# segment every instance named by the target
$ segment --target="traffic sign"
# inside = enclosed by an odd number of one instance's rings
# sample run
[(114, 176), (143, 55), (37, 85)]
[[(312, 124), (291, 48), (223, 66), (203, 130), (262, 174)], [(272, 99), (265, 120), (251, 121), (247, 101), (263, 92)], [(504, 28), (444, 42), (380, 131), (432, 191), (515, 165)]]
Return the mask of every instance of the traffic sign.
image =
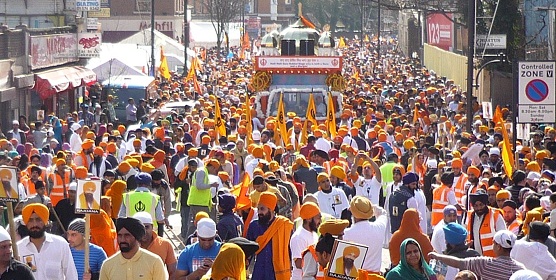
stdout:
[(556, 61), (522, 61), (518, 63), (518, 84), (517, 88), (518, 92), (518, 119), (520, 123), (528, 123), (532, 122), (537, 123), (552, 123), (556, 122), (556, 80), (553, 73), (556, 69)]
[(539, 79), (537, 79), (530, 81), (526, 86), (526, 95), (528, 99), (534, 102), (540, 102), (547, 98), (548, 94), (548, 86), (544, 81)]

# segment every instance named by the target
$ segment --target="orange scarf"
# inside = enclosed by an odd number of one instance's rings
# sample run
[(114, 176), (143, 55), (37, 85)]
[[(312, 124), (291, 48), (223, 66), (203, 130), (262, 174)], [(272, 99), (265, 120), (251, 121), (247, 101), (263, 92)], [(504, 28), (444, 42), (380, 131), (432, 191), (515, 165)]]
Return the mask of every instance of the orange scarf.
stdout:
[(273, 263), (276, 280), (291, 280), (291, 263), (289, 253), (289, 241), (293, 227), (293, 223), (288, 219), (278, 215), (275, 220), (265, 232), (265, 233), (257, 238), (256, 241), (259, 245), (259, 249), (255, 254), (259, 254), (270, 241), (273, 240), (272, 246), (273, 258)]
[(245, 239), (246, 238), (249, 226), (253, 218), (254, 212), (255, 212), (252, 207), (250, 207), (249, 212), (245, 221), (244, 222), (244, 230), (242, 235)]

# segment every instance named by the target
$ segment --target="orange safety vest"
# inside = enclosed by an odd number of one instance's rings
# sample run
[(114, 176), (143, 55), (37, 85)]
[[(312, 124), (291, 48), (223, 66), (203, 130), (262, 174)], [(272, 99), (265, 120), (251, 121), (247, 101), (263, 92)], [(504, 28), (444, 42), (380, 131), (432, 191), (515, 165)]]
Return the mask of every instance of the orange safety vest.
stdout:
[(522, 221), (516, 218), (511, 224), (507, 226), (508, 230), (513, 232), (517, 235), (518, 232), (519, 234), (519, 228), (522, 223)]
[(440, 187), (433, 190), (432, 212), (431, 213), (431, 224), (434, 228), (443, 218), (443, 211), (446, 206), (449, 205), (448, 198), (448, 193), (451, 189), (443, 183)]
[(92, 163), (93, 159), (94, 158), (90, 155), (85, 154), (83, 151), (80, 151), (75, 157), (79, 156), (80, 158), (81, 156), (82, 163), (84, 167), (88, 170), (91, 163)]
[(50, 199), (51, 197), (52, 205), (56, 206), (58, 202), (67, 197), (68, 187), (69, 189), (69, 184), (71, 183), (71, 179), (70, 172), (66, 169), (63, 181), (62, 178), (57, 172), (52, 174), (50, 174), (52, 182), (53, 183), (52, 188), (49, 194)]
[[(495, 226), (497, 221), (499, 217), (499, 212), (501, 215), (501, 210), (493, 208), (487, 206), (489, 210), (483, 219), (482, 223), (480, 227), (480, 239), (483, 256), (495, 257), (493, 249), (493, 238), (496, 232)], [(467, 227), (469, 234), (469, 242), (473, 241), (473, 221), (472, 216), (475, 211), (468, 211)]]
[[(30, 196), (36, 194), (35, 184), (30, 178), (26, 177), (21, 179), (21, 182), (25, 188), (25, 189), (27, 196)], [(39, 179), (40, 181), (40, 178)]]
[(324, 269), (320, 266), (318, 262), (318, 258), (316, 254), (315, 245), (316, 244), (312, 244), (306, 249), (302, 252), (302, 268), (305, 264), (304, 265), (303, 260), (304, 256), (308, 253), (312, 253), (311, 254), (313, 258), (317, 263), (318, 269), (316, 276), (315, 274), (315, 279), (320, 280), (324, 280)]
[(468, 178), (466, 174), (462, 172), (458, 179), (458, 180), (455, 186), (453, 186), (454, 191), (455, 193), (456, 199), (458, 203), (462, 204), (462, 197), (466, 194), (465, 191), (465, 182), (467, 182), (467, 178)]

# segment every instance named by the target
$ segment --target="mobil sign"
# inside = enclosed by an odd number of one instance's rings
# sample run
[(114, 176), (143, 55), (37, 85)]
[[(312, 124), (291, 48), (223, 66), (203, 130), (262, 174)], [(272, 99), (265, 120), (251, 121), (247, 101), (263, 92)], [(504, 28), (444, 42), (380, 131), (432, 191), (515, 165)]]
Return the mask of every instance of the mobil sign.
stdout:
[(444, 14), (442, 13), (433, 13), (428, 15), (426, 20), (427, 34), (427, 40), (428, 44), (450, 51), (452, 50), (454, 33), (453, 14), (449, 13)]

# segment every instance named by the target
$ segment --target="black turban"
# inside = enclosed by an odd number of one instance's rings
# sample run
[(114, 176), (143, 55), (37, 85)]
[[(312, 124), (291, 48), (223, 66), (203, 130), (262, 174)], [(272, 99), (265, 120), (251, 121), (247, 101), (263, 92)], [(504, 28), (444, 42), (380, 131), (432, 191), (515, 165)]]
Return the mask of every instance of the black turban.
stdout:
[(116, 228), (117, 232), (124, 228), (132, 234), (135, 238), (135, 239), (139, 240), (146, 234), (146, 230), (145, 227), (141, 221), (135, 218), (129, 217), (125, 218), (119, 218), (117, 219)]
[(488, 205), (488, 194), (487, 194), (483, 191), (477, 191), (476, 193), (470, 194), (469, 198), (470, 200), (471, 205), (473, 205), (478, 201), (482, 202), (483, 204)]

